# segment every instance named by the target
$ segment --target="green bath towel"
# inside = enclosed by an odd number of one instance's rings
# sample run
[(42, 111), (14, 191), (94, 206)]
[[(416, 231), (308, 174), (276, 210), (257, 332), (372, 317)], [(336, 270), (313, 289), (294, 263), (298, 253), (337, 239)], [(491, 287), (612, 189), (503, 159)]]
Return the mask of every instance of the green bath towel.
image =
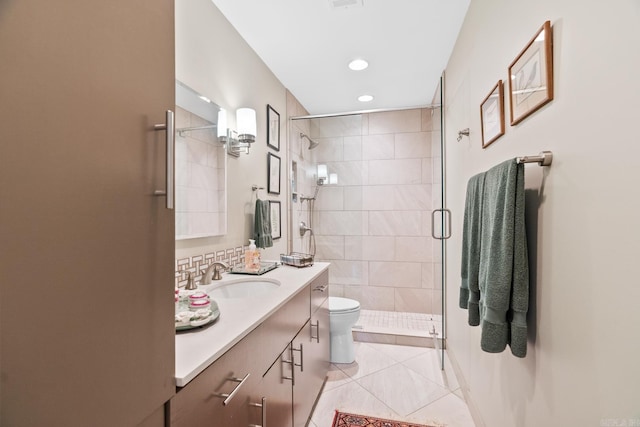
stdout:
[(468, 310), (468, 323), (473, 326), (481, 325), (481, 349), (493, 353), (502, 352), (509, 343), (513, 355), (525, 358), (527, 347), (527, 327), (526, 320), (529, 296), (529, 278), (527, 245), (525, 225), (524, 165), (519, 165), (514, 159), (502, 163), (486, 172), (471, 177), (468, 181), (464, 215), (460, 295), (459, 306)]
[(478, 326), (480, 322), (479, 306), (480, 292), (478, 280), (480, 256), (482, 206), (485, 174), (481, 173), (470, 178), (468, 182), (464, 214), (462, 252), (461, 279), (461, 283), (459, 303), (460, 308), (468, 309), (468, 323), (472, 326)]
[(273, 243), (271, 231), (271, 226), (268, 201), (263, 201), (257, 198), (255, 207), (254, 230), (254, 238), (256, 247), (263, 248), (272, 247)]
[(527, 331), (526, 317), (528, 309), (529, 291), (529, 275), (525, 219), (524, 166), (513, 159), (495, 166), (485, 173), (484, 190), (482, 209), (480, 262), (479, 273), (481, 332), (481, 348), (488, 352), (502, 352), (509, 343), (513, 355), (520, 357), (526, 357)]

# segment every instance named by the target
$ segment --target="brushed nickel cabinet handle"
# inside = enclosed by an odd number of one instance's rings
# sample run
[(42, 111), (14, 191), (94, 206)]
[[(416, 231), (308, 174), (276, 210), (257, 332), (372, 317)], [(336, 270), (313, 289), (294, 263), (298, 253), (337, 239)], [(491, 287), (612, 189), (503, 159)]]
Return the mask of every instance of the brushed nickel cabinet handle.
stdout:
[(314, 325), (313, 323), (309, 326), (311, 326), (311, 328), (315, 327), (316, 329), (317, 335), (315, 336), (313, 336), (313, 330), (312, 328), (311, 331), (311, 337), (312, 341), (314, 338), (317, 342), (318, 343), (320, 342), (319, 337), (320, 339), (319, 321), (318, 319)]
[(267, 427), (267, 401), (266, 397), (262, 397), (261, 402), (262, 403), (249, 403), (249, 405), (254, 407), (258, 407), (262, 409), (261, 420), (261, 425), (251, 424), (250, 423), (249, 427)]
[(228, 405), (235, 395), (239, 390), (248, 378), (250, 375), (250, 373), (248, 373), (242, 378), (237, 378), (233, 377), (228, 379), (229, 381), (238, 382), (238, 383), (231, 393), (227, 394), (220, 394), (216, 395), (219, 397), (223, 397), (226, 399), (222, 402), (224, 406)]
[(166, 124), (154, 124), (154, 130), (159, 131), (166, 130), (166, 191), (160, 190), (156, 190), (154, 193), (155, 196), (166, 196), (166, 209), (174, 209), (174, 186), (175, 140), (174, 136), (175, 132), (175, 123), (174, 112), (171, 110), (166, 110)]
[(303, 371), (303, 364), (304, 360), (303, 349), (303, 345), (304, 344), (300, 343), (299, 349), (291, 348), (292, 352), (295, 351), (300, 352), (300, 363), (298, 364), (295, 363), (295, 358), (293, 358), (293, 352), (292, 355), (293, 366), (297, 366), (300, 367), (302, 373)]

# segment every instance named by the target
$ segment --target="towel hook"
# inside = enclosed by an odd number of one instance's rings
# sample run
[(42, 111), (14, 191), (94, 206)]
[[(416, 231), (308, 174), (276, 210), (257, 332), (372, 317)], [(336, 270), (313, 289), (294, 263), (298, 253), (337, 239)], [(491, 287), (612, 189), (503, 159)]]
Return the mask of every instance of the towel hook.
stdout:
[(259, 186), (255, 184), (253, 184), (251, 188), (252, 188), (252, 191), (256, 192), (256, 197), (259, 197), (259, 192), (260, 190), (264, 190), (265, 188), (261, 186)]

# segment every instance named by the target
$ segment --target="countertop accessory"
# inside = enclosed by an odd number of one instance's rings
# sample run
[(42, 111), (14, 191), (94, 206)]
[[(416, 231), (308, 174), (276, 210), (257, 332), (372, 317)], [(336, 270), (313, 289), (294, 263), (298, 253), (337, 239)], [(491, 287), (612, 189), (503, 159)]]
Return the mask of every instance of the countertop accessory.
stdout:
[(282, 254), (280, 255), (280, 259), (282, 263), (288, 265), (298, 267), (305, 267), (313, 265), (314, 260), (312, 255), (301, 253), (296, 252), (292, 252), (288, 255)]
[(229, 272), (233, 274), (261, 275), (278, 267), (278, 264), (275, 262), (261, 262), (259, 270), (250, 270), (246, 269), (244, 265), (237, 265), (232, 268)]

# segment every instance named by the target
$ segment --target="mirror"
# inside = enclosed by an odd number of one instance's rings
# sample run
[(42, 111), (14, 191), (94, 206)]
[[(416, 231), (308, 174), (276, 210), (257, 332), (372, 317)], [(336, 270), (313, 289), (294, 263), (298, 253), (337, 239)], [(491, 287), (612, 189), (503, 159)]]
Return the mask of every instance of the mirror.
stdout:
[(175, 211), (176, 225), (176, 240), (225, 235), (227, 230), (227, 212), (226, 175), (227, 159), (225, 146), (217, 140), (217, 118), (220, 107), (207, 98), (198, 93), (181, 82), (176, 81), (175, 164), (176, 168), (175, 181), (176, 203)]

